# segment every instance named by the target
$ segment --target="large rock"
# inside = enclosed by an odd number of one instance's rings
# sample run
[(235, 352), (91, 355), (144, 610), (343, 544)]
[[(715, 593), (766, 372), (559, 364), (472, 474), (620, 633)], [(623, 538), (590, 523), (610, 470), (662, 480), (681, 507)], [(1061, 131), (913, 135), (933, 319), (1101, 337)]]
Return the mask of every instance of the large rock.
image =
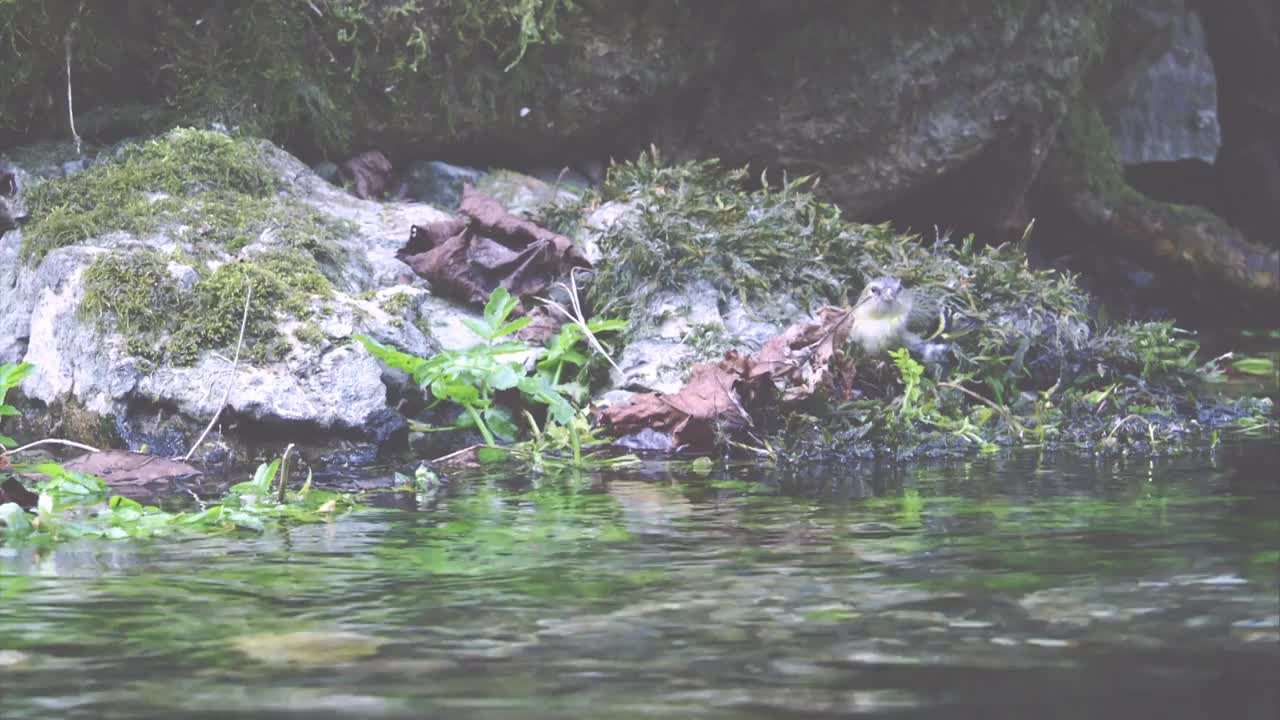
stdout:
[[(228, 398), (226, 419), (254, 425), (273, 425), (308, 434), (314, 442), (325, 434), (385, 441), (387, 394), (382, 365), (353, 343), (352, 335), (362, 332), (414, 354), (429, 355), (443, 347), (460, 348), (477, 342), (461, 322), (476, 313), (432, 297), (425, 284), (394, 256), (411, 226), (443, 220), (447, 215), (425, 204), (362, 201), (323, 181), (298, 160), (274, 147), (265, 147), (266, 163), (284, 183), (283, 196), (299, 201), (348, 224), (327, 239), (340, 263), (325, 269), (334, 284), (331, 294), (309, 297), (302, 312), (277, 314), (283, 347), (265, 359), (242, 358)], [(83, 311), (86, 270), (101, 256), (130, 257), (158, 251), (171, 258), (167, 269), (179, 291), (189, 288), (197, 275), (228, 261), (250, 262), (275, 242), (269, 231), (231, 255), (195, 246), (202, 240), (189, 226), (169, 225), (147, 233), (112, 232), (53, 250), (36, 263), (20, 257), (22, 231), (6, 232), (0, 240), (0, 362), (23, 360), (35, 364), (35, 372), (21, 387), (27, 397), (53, 407), (75, 406), (114, 425), (131, 445), (148, 441), (147, 433), (134, 432), (157, 412), (176, 417), (188, 440), (217, 412), (231, 376), (231, 348), (207, 348), (191, 363), (153, 362), (126, 331), (97, 322)]]
[(821, 192), (854, 219), (890, 217), (917, 221), (922, 229), (938, 222), (986, 232), (986, 239), (997, 242), (1026, 225), (1018, 209), (1093, 59), (1100, 55), (1111, 3), (1040, 0), (1024, 3), (954, 2), (949, 0), (920, 3), (841, 3), (782, 27), (737, 71), (716, 85), (692, 136), (681, 143), (691, 153), (723, 157), (731, 163), (822, 175)]
[(1115, 142), (1118, 159), (1123, 165), (1196, 159), (1212, 164), (1222, 141), (1217, 114), (1217, 82), (1201, 18), (1188, 0), (1173, 3), (1150, 0), (1129, 5), (1116, 15), (1107, 65), (1119, 70), (1104, 77), (1107, 87), (1102, 100), (1103, 117)]

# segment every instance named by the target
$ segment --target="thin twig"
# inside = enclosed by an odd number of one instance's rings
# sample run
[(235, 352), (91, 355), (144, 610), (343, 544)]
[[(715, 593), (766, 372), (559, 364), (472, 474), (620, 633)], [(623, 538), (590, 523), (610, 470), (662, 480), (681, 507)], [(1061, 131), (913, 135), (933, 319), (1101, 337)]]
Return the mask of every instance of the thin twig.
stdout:
[(455, 458), (486, 447), (485, 445), (471, 445), (443, 456), (435, 458), (429, 461), (433, 465), (447, 462)]
[(618, 373), (624, 374), (589, 327), (582, 310), (574, 272), (580, 268), (574, 268), (569, 272), (570, 286), (563, 283), (556, 283), (568, 291), (573, 312), (571, 312), (558, 302), (540, 297), (536, 298), (547, 306), (557, 311), (581, 329), (589, 345), (604, 358)]
[(102, 451), (97, 448), (84, 444), (67, 440), (53, 438), (49, 438), (32, 442), (20, 447), (2, 452), (0, 452), (0, 457), (8, 457), (38, 446), (53, 444), (72, 447), (96, 453)]
[(183, 458), (183, 462), (188, 462), (195, 452), (203, 442), (208, 434), (216, 424), (225, 408), (232, 390), (234, 388), (242, 344), (247, 324), (247, 318), (252, 296), (252, 284), (246, 280), (246, 296), (239, 333), (235, 349), (231, 371), (226, 390), (217, 411), (196, 442)]
[(77, 9), (76, 15), (72, 19), (64, 38), (65, 59), (66, 63), (67, 98), (68, 119), (76, 154), (80, 155), (82, 151), (82, 141), (76, 130), (74, 122), (73, 100), (71, 66), (73, 37), (78, 27), (79, 21), (85, 5), (82, 0)]
[(940, 382), (938, 386), (957, 390), (985, 404), (993, 409), (1001, 415), (1011, 427), (1018, 431), (1020, 437), (1022, 434), (1022, 425), (1016, 421), (1008, 409), (990, 400), (975, 392), (955, 383), (947, 382)]

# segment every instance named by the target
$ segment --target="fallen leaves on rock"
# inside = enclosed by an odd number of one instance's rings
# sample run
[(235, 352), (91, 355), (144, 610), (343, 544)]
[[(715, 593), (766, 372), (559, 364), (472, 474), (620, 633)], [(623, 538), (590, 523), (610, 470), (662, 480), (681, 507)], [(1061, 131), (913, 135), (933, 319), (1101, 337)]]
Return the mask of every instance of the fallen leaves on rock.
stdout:
[(13, 502), (25, 510), (33, 509), (38, 501), (38, 495), (28, 489), (14, 477), (10, 476), (0, 482), (0, 505)]
[(554, 281), (575, 267), (590, 268), (590, 264), (570, 239), (510, 213), (497, 200), (466, 185), (459, 211), (463, 217), (411, 228), (409, 243), (397, 255), (415, 271), (429, 281), (434, 293), (466, 303), (483, 305), (498, 286), (504, 287), (513, 295), (522, 299), (543, 293)]
[(191, 478), (202, 474), (200, 470), (185, 463), (157, 456), (135, 453), (125, 450), (105, 450), (80, 456), (63, 463), (63, 468), (68, 471), (95, 475), (112, 487), (133, 486), (155, 486)]
[(371, 199), (384, 197), (393, 189), (393, 166), (382, 152), (374, 150), (354, 156), (339, 166), (339, 177), (350, 185), (354, 194), (361, 199)]
[(687, 383), (674, 394), (648, 393), (634, 395), (629, 402), (600, 410), (596, 415), (617, 435), (627, 435), (647, 429), (670, 434), (673, 449), (711, 450), (718, 437), (750, 428), (754, 423), (751, 412), (773, 402), (792, 403), (808, 399), (824, 388), (840, 396), (847, 396), (855, 369), (839, 349), (846, 343), (854, 319), (851, 310), (824, 306), (814, 319), (794, 324), (749, 355), (730, 350), (720, 361), (694, 365)]

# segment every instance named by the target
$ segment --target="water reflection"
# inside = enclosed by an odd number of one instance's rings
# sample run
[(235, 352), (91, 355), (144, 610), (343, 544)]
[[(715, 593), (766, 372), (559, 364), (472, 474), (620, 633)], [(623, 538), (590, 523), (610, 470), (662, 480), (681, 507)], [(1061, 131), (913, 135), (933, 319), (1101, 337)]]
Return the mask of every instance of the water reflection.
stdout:
[(0, 675), (5, 717), (282, 716), (447, 717), (832, 717), (861, 714), (903, 717), (1123, 717), (1159, 713), (1167, 717), (1276, 717), (1280, 702), (1273, 680), (1280, 660), (1280, 492), (1271, 471), (1280, 459), (1280, 442), (1260, 442), (1193, 457), (1133, 460), (1023, 454), (899, 467), (885, 463), (782, 470), (733, 465), (702, 476), (678, 465), (647, 465), (624, 474), (541, 478), (457, 478), (435, 497), (387, 496), (374, 509), (329, 525), (297, 527), (261, 536), (200, 537), (169, 543), (73, 543), (52, 548), (0, 547)]

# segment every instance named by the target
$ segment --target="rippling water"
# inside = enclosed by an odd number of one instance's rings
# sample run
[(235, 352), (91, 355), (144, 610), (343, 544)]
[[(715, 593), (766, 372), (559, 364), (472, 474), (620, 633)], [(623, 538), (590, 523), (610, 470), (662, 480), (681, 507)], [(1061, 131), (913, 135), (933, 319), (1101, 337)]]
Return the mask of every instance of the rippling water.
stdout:
[(1186, 458), (1125, 460), (1027, 454), (939, 464), (827, 466), (790, 472), (735, 466), (704, 475), (656, 464), (623, 474), (551, 478), (455, 478), (435, 498), (390, 493), (372, 500), (380, 507), (333, 522), (257, 536), (205, 537), (152, 543), (84, 542), (49, 549), (0, 547), (0, 718), (153, 717), (745, 718), (832, 717), (1280, 717), (1280, 480), (1280, 442), (1261, 441)]

